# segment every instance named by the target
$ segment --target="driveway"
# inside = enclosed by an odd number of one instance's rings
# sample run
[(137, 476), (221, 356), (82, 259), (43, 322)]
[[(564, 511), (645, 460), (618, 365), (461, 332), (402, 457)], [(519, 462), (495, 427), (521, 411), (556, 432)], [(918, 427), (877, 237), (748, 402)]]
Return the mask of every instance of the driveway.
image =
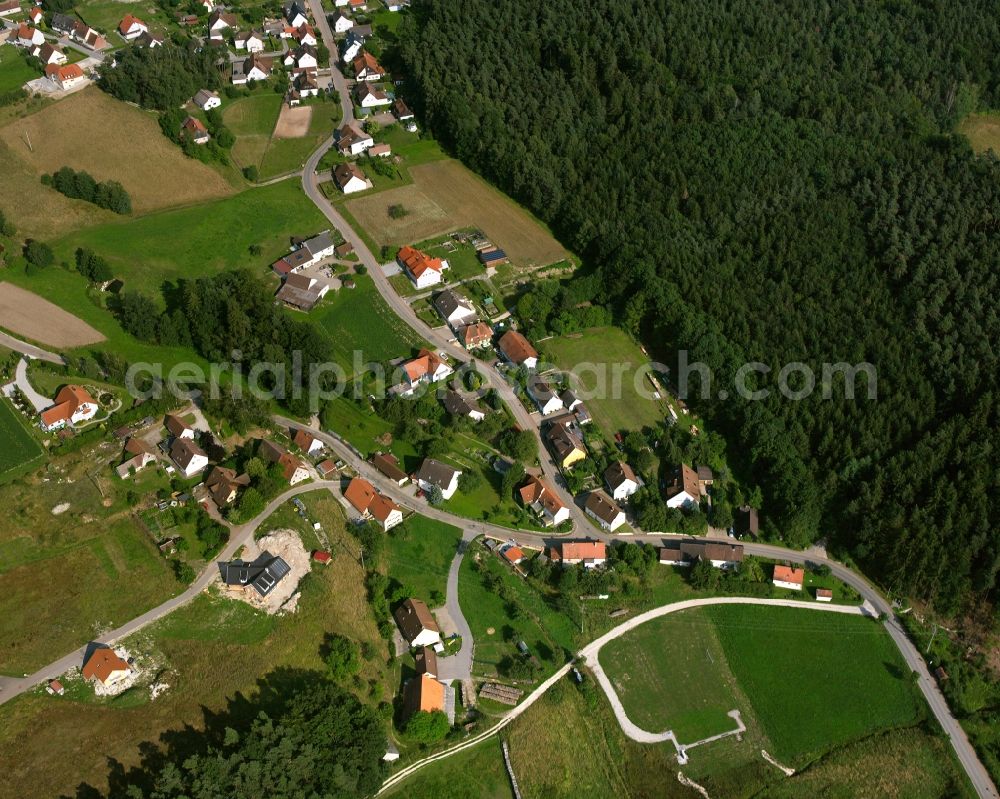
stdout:
[(39, 413), (53, 405), (53, 399), (45, 396), (36, 391), (30, 382), (27, 372), (27, 368), (28, 362), (26, 358), (22, 358), (18, 363), (15, 372), (15, 383), (20, 391), (36, 410)]

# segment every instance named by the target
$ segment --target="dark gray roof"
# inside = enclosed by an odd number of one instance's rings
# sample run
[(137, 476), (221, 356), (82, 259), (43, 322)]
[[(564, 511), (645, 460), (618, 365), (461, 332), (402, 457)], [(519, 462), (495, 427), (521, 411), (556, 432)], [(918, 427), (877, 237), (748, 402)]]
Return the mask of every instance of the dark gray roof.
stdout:
[(239, 559), (228, 562), (219, 562), (220, 575), (225, 585), (241, 586), (251, 584), (261, 597), (266, 597), (283, 577), (290, 572), (290, 567), (282, 558), (273, 556), (265, 550), (254, 561), (249, 563)]
[(443, 489), (449, 487), (452, 478), (459, 470), (431, 458), (426, 458), (416, 474), (416, 478), (438, 486)]
[(55, 30), (66, 33), (70, 32), (73, 30), (77, 20), (73, 16), (60, 13), (53, 13), (51, 27)]
[(302, 246), (310, 253), (314, 254), (333, 247), (334, 243), (329, 230), (327, 230), (305, 241)]
[(455, 391), (449, 390), (443, 399), (443, 404), (446, 410), (449, 414), (461, 416), (466, 416), (475, 411), (482, 413), (482, 408), (475, 403), (470, 401)]
[(434, 300), (434, 304), (438, 311), (447, 319), (456, 311), (461, 309), (471, 314), (476, 313), (473, 304), (466, 298), (458, 294), (451, 289), (447, 289), (438, 294)]

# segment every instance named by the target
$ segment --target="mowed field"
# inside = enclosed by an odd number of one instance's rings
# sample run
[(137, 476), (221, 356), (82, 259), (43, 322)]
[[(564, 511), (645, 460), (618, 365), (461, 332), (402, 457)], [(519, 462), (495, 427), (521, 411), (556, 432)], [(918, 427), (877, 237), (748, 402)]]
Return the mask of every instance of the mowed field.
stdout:
[(0, 47), (0, 93), (11, 91), (20, 87), (26, 82), (39, 76), (27, 63), (20, 51), (12, 47)]
[(986, 112), (969, 114), (957, 125), (957, 132), (966, 136), (975, 152), (980, 153), (991, 150), (996, 154), (1000, 155), (1000, 112)]
[[(445, 159), (410, 167), (413, 184), (348, 201), (345, 206), (353, 217), (378, 245), (398, 246), (430, 238), (456, 229), (473, 226), (480, 229), (506, 252), (515, 266), (528, 267), (547, 265), (566, 258), (568, 253), (542, 224), (514, 202), (454, 159)], [(400, 219), (389, 218), (388, 207), (401, 204), (409, 213)]]
[(682, 743), (690, 743), (732, 729), (736, 723), (726, 714), (735, 708), (747, 714), (746, 704), (737, 695), (737, 686), (727, 663), (713, 624), (703, 609), (698, 608), (649, 621), (603, 647), (599, 654), (600, 662), (614, 685), (630, 719), (643, 729), (657, 734), (671, 728)]
[(0, 482), (41, 459), (44, 453), (40, 445), (31, 435), (25, 427), (16, 411), (4, 400), (0, 399)]
[[(649, 363), (649, 359), (625, 332), (615, 327), (589, 329), (581, 333), (565, 335), (546, 340), (539, 344), (543, 359), (552, 363), (562, 370), (572, 372), (577, 378), (571, 380), (579, 390), (595, 421), (606, 434), (657, 426), (668, 414), (666, 399), (655, 400), (651, 395), (652, 388), (645, 374), (644, 366)], [(615, 368), (619, 365), (628, 365), (620, 369), (620, 380), (614, 380)]]
[[(5, 777), (0, 786), (0, 799), (20, 799), (24, 797), (98, 795), (93, 791), (76, 792), (83, 782), (106, 794), (114, 763), (128, 770), (143, 761), (142, 745), (162, 746), (161, 735), (182, 747), (170, 758), (177, 763), (185, 758), (184, 743), (194, 742), (186, 728), (201, 730), (216, 713), (234, 713), (233, 727), (248, 723), (282, 693), (282, 679), (292, 679), (298, 669), (324, 669), (319, 651), (325, 633), (338, 633), (374, 646), (375, 656), (363, 660), (357, 682), (347, 683), (365, 701), (374, 704), (389, 698), (394, 682), (386, 665), (387, 652), (365, 598), (364, 569), (348, 552), (356, 552), (356, 542), (346, 530), (343, 510), (327, 490), (302, 494), (310, 519), (321, 522), (335, 553), (335, 562), (326, 568), (315, 568), (301, 584), (302, 595), (296, 613), (281, 617), (267, 617), (234, 600), (206, 594), (126, 641), (132, 651), (153, 656), (164, 670), (160, 679), (171, 687), (152, 703), (146, 688), (131, 692), (119, 701), (98, 700), (83, 690), (64, 697), (49, 697), (41, 689), (0, 706), (0, 751), (4, 751)], [(281, 526), (300, 530), (307, 549), (317, 545), (309, 526), (300, 522), (287, 503), (262, 533)], [(87, 580), (66, 580), (67, 559), (61, 558), (59, 575), (50, 577), (53, 586), (84, 586)], [(72, 768), (53, 768), (53, 751)], [(263, 689), (264, 699), (256, 701), (258, 689)]]
[[(126, 290), (137, 290), (158, 296), (164, 281), (196, 278), (239, 267), (248, 267), (261, 275), (277, 257), (288, 251), (291, 236), (308, 236), (329, 228), (329, 224), (303, 193), (296, 181), (287, 181), (245, 191), (235, 196), (195, 206), (152, 214), (135, 220), (115, 222), (86, 229), (53, 242), (58, 255), (71, 262), (76, 247), (87, 247), (109, 260), (116, 276), (125, 280)], [(263, 250), (262, 256), (249, 256), (249, 246), (259, 244)]]
[[(66, 166), (87, 171), (98, 180), (117, 180), (130, 193), (135, 212), (140, 214), (166, 207), (186, 204), (233, 194), (233, 189), (218, 172), (199, 162), (186, 157), (179, 148), (164, 137), (154, 116), (118, 101), (92, 87), (52, 104), (35, 114), (0, 128), (0, 138), (16, 158), (28, 166), (38, 176)], [(38, 205), (37, 213), (45, 213), (48, 195), (58, 195), (54, 190), (40, 188), (24, 201)]]
[(88, 324), (40, 296), (8, 282), (1, 282), (0, 287), (0, 325), (13, 333), (52, 347), (75, 347), (103, 341), (104, 336)]
[(459, 528), (418, 515), (412, 515), (406, 520), (405, 533), (402, 527), (395, 528), (386, 538), (389, 565), (388, 576), (410, 589), (409, 594), (423, 600), (433, 607), (431, 594), (435, 592), (445, 595), (448, 570), (457, 550), (463, 532)]

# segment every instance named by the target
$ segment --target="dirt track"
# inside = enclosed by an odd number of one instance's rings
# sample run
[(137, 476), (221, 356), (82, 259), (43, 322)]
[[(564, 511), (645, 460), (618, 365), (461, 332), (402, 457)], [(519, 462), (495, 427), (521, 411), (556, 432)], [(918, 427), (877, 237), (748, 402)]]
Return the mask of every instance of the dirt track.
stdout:
[(312, 107), (300, 107), (292, 108), (283, 103), (273, 134), (273, 138), (278, 139), (301, 138), (308, 134), (313, 111)]
[(0, 327), (13, 333), (49, 346), (61, 348), (79, 346), (103, 341), (105, 336), (78, 318), (39, 296), (7, 282), (0, 284)]

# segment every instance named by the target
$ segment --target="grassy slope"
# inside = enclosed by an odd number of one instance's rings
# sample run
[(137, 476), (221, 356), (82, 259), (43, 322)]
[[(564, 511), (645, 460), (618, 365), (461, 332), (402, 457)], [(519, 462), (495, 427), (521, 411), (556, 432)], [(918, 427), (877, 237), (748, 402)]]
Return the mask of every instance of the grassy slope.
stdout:
[(513, 799), (513, 793), (504, 766), (502, 753), (497, 738), (491, 738), (482, 744), (422, 769), (416, 776), (401, 783), (399, 787), (388, 791), (385, 796), (405, 797), (409, 799), (437, 799), (446, 796), (450, 799)]
[(410, 594), (431, 603), (430, 594), (436, 590), (443, 596), (446, 592), (447, 573), (461, 537), (462, 532), (459, 528), (414, 514), (407, 521), (404, 527), (396, 527), (386, 538), (389, 564), (388, 575), (411, 589)]
[(0, 400), (0, 480), (8, 473), (25, 466), (40, 458), (43, 454), (41, 447), (25, 427), (19, 414), (4, 400)]
[(911, 725), (923, 716), (923, 706), (909, 678), (909, 671), (890, 638), (880, 626), (865, 618), (778, 608), (743, 606), (714, 606), (706, 609), (716, 627), (727, 661), (774, 746), (773, 755), (796, 766), (831, 748), (884, 728)]
[(10, 45), (6, 47), (0, 47), (0, 93), (11, 91), (20, 87), (26, 82), (39, 76), (26, 62), (19, 51)]

